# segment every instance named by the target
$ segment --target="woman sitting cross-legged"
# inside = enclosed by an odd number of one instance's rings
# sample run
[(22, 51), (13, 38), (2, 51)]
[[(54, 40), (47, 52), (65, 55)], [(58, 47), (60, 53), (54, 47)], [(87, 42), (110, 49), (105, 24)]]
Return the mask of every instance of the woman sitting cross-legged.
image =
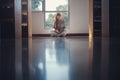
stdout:
[(63, 21), (60, 13), (57, 13), (55, 19), (54, 25), (53, 29), (54, 27), (54, 32), (59, 35), (63, 35), (65, 34), (61, 34), (65, 31), (65, 26), (64, 19)]

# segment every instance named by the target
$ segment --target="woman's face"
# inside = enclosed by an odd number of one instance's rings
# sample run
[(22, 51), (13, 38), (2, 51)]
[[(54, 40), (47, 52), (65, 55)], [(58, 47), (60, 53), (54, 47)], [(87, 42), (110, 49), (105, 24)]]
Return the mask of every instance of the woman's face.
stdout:
[(61, 16), (57, 16), (57, 19), (60, 20)]

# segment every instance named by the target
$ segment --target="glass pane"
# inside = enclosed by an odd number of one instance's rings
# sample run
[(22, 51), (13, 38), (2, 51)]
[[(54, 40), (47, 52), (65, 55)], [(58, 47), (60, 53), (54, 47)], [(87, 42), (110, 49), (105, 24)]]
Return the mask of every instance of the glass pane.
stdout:
[[(45, 15), (45, 28), (49, 28), (47, 29), (53, 28), (55, 19), (55, 16), (57, 12), (46, 12)], [(61, 12), (62, 18), (63, 19), (65, 23), (65, 24), (66, 29), (69, 25), (69, 19), (68, 12)]]
[(45, 1), (46, 11), (68, 11), (68, 0), (47, 0)]
[(44, 0), (32, 0), (32, 11), (42, 11), (42, 7), (43, 3), (41, 2)]

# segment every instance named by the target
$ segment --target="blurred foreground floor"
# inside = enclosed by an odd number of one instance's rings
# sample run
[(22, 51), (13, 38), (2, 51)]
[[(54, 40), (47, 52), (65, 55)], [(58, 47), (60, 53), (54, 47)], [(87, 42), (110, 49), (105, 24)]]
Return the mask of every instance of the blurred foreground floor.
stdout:
[(23, 39), (24, 40), (16, 39), (17, 40), (8, 39), (0, 40), (0, 80), (120, 80), (120, 39), (116, 39), (112, 38), (111, 39), (105, 38), (97, 38), (91, 39), (87, 37), (70, 37), (66, 38), (60, 37), (53, 37), (55, 38), (49, 37), (45, 37), (47, 38), (43, 38)]

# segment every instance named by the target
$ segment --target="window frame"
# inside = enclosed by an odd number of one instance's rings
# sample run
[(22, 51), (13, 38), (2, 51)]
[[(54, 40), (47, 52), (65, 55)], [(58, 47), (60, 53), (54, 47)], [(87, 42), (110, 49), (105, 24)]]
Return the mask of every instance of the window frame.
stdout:
[(43, 0), (42, 3), (42, 10), (38, 10), (34, 11), (32, 8), (32, 12), (37, 12), (35, 13), (40, 12), (42, 12), (44, 15), (44, 29), (47, 30), (52, 28), (46, 28), (45, 24), (46, 18), (45, 20), (46, 16), (45, 14), (48, 13), (55, 12), (53, 13), (62, 12), (67, 12), (68, 14), (68, 18), (69, 22), (68, 20), (68, 26), (65, 28), (70, 29), (70, 0), (68, 0), (68, 10), (64, 11), (48, 11), (44, 9), (46, 9), (46, 5), (44, 4), (46, 4), (46, 0)]

